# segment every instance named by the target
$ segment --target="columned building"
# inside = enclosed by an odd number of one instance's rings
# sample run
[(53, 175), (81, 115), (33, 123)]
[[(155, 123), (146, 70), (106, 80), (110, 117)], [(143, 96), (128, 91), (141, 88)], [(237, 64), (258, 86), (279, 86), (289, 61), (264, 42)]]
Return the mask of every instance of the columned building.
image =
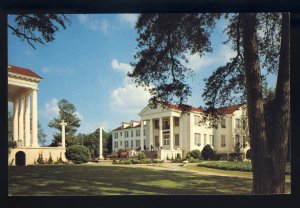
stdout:
[(65, 159), (64, 153), (66, 148), (60, 147), (56, 148), (50, 147), (39, 147), (38, 140), (38, 85), (42, 78), (32, 70), (16, 66), (8, 65), (8, 101), (13, 104), (13, 133), (12, 140), (17, 143), (17, 148), (13, 149), (9, 157), (9, 165), (13, 165), (17, 164), (26, 165), (35, 163), (40, 153), (44, 153), (43, 157), (48, 158), (50, 154), (54, 161), (58, 155)]
[[(233, 152), (236, 144), (240, 144), (242, 151), (246, 151), (250, 146), (246, 138), (247, 134), (247, 126), (245, 122), (246, 110), (243, 105), (237, 105), (224, 107), (222, 110), (225, 115), (223, 120), (218, 128), (212, 128), (207, 125), (200, 122), (203, 116), (203, 110), (195, 107), (191, 107), (191, 111), (183, 114), (181, 109), (177, 106), (171, 104), (166, 107), (159, 106), (153, 109), (148, 105), (138, 114), (141, 119), (140, 123), (144, 123), (146, 125), (137, 126), (141, 131), (146, 133), (140, 136), (140, 143), (145, 147), (141, 150), (150, 151), (156, 151), (158, 156), (163, 159), (181, 156), (181, 157), (185, 156), (187, 152), (197, 149), (201, 151), (205, 145), (211, 145), (213, 149), (220, 153), (229, 153)], [(113, 141), (116, 146), (122, 141), (114, 136), (118, 135), (114, 132)], [(115, 151), (119, 150), (113, 147), (114, 152)]]

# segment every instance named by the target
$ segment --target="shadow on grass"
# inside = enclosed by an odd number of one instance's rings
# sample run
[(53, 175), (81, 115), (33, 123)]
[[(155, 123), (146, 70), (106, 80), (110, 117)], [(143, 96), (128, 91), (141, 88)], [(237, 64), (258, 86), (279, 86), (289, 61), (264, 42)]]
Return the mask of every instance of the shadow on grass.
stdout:
[(200, 194), (251, 194), (252, 183), (251, 179), (215, 176), (205, 176), (184, 172), (179, 172), (164, 170), (154, 170), (141, 168), (137, 168), (102, 166), (76, 165), (53, 165), (49, 166), (10, 167), (8, 168), (9, 180), (9, 195), (116, 195), (141, 194), (145, 195), (152, 194), (179, 194), (183, 195)]

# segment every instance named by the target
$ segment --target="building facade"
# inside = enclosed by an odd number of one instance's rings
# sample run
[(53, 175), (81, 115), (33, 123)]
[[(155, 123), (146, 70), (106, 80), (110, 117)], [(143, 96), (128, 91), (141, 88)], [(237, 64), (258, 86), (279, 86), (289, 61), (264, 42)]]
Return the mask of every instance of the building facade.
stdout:
[[(135, 126), (135, 131), (139, 130), (145, 133), (134, 139), (140, 140), (139, 146), (133, 146), (123, 145), (124, 141), (123, 138), (115, 137), (125, 133), (122, 133), (129, 127), (122, 128), (122, 126), (114, 130), (113, 131), (113, 150), (115, 153), (119, 149), (135, 149), (138, 147), (145, 147), (141, 150), (150, 151), (157, 151), (157, 155), (162, 159), (169, 157), (170, 158), (179, 156), (184, 157), (187, 152), (197, 149), (201, 151), (205, 145), (209, 144), (217, 153), (229, 153), (233, 152), (236, 144), (240, 144), (242, 151), (249, 149), (249, 143), (246, 138), (247, 136), (247, 123), (245, 122), (246, 114), (245, 116), (246, 110), (244, 106), (240, 105), (229, 106), (222, 109), (225, 115), (218, 128), (211, 128), (206, 124), (202, 124), (201, 122), (203, 115), (203, 109), (192, 107), (190, 112), (183, 114), (177, 105), (169, 105), (166, 107), (159, 106), (153, 110), (150, 106), (146, 106), (139, 114), (141, 119), (140, 123), (144, 123), (144, 126), (139, 125)], [(115, 148), (122, 144), (121, 148)]]

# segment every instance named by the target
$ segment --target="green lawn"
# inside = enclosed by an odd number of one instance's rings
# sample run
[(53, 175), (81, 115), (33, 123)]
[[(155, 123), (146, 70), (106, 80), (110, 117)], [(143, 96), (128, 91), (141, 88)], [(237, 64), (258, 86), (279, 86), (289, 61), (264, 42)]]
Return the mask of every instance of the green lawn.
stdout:
[(132, 168), (124, 166), (104, 166), (82, 165), (47, 165), (43, 166), (30, 166), (22, 167), (14, 166), (8, 168), (9, 172), (9, 195), (95, 195), (154, 194), (246, 194), (251, 194), (252, 180), (247, 178), (226, 177), (216, 176), (207, 176), (185, 172), (162, 170), (156, 170), (141, 168)]

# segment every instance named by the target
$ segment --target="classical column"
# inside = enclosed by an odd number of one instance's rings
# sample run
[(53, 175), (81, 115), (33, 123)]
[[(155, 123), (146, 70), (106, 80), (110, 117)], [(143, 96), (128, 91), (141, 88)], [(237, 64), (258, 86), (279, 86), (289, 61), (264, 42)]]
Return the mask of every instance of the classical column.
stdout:
[(13, 140), (17, 142), (19, 139), (18, 122), (19, 124), (18, 120), (19, 110), (19, 100), (16, 99), (14, 102), (14, 107), (13, 122)]
[(62, 138), (61, 143), (62, 141), (62, 147), (65, 147), (65, 126), (67, 125), (66, 121), (65, 123), (63, 119), (61, 123), (60, 123), (62, 127), (62, 131), (61, 135), (62, 133)]
[(153, 139), (153, 119), (150, 119), (150, 123), (149, 128), (150, 126), (150, 132), (148, 142), (147, 148), (148, 146), (149, 150), (151, 150), (151, 146)]
[(99, 159), (105, 159), (103, 158), (103, 154), (102, 145), (103, 145), (102, 142), (102, 126), (100, 126), (99, 129)]
[(162, 124), (162, 117), (160, 117), (159, 120), (159, 147), (162, 147), (163, 145), (163, 141), (162, 143), (163, 139)]
[(144, 127), (144, 122), (145, 121), (141, 120), (141, 127), (140, 138), (140, 142), (141, 150), (144, 150), (144, 133), (143, 135)]
[(171, 114), (170, 119), (170, 150), (173, 150), (173, 117)]
[(19, 118), (19, 140), (21, 143), (22, 141), (24, 146), (24, 98), (24, 97), (21, 97), (20, 100)]
[(26, 95), (25, 100), (25, 142), (25, 146), (30, 146), (30, 95)]
[(38, 110), (37, 109), (37, 90), (35, 89), (33, 89), (32, 94), (32, 146), (38, 147), (39, 146), (38, 143), (38, 132), (37, 127), (38, 123), (37, 114)]

